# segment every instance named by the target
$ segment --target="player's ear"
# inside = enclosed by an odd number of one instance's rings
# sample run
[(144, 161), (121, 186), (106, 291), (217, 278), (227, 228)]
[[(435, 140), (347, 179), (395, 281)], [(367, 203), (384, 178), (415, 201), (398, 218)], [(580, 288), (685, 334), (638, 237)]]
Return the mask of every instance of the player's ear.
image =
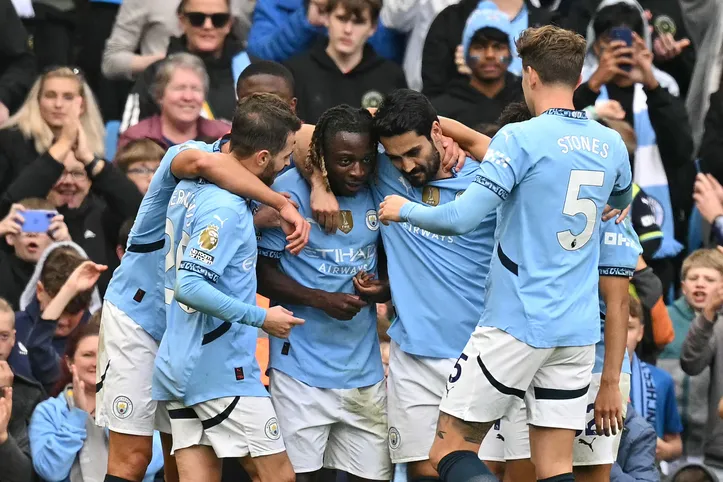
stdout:
[(440, 122), (438, 120), (433, 122), (431, 132), (431, 137), (434, 142), (441, 142), (443, 134), (443, 133)]
[(265, 150), (261, 150), (256, 153), (256, 162), (257, 166), (264, 168), (270, 161), (272, 157), (269, 152), (270, 151), (263, 149)]

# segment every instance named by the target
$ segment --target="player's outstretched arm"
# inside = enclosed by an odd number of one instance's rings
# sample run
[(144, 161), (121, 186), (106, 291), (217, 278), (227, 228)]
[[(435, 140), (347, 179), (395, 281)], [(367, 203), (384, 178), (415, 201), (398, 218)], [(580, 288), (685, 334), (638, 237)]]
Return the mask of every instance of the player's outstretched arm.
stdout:
[(350, 320), (367, 304), (357, 296), (345, 293), (331, 293), (321, 290), (309, 288), (299, 283), (281, 271), (278, 266), (279, 259), (260, 255), (257, 264), (257, 276), (259, 293), (273, 300), (284, 304), (301, 305), (321, 310), (333, 318), (340, 320)]
[(232, 156), (224, 153), (210, 153), (193, 148), (180, 151), (174, 158), (171, 165), (171, 170), (174, 176), (181, 179), (193, 179), (199, 177), (206, 179), (226, 190), (245, 198), (249, 198), (274, 208), (293, 230), (287, 230), (288, 250), (295, 254), (301, 251), (308, 241), (310, 225), (298, 212), (285, 196), (274, 191), (256, 176), (251, 173)]
[(434, 233), (445, 235), (462, 235), (474, 230), (484, 219), (491, 212), (502, 202), (503, 198), (490, 189), (477, 182), (473, 182), (457, 200), (439, 206), (433, 207), (409, 201), (399, 196), (387, 196), (384, 201), (380, 204), (379, 219), (384, 223), (405, 221)]
[(439, 119), (444, 136), (450, 137), (465, 151), (478, 161), (482, 161), (492, 140), (487, 136), (470, 128), (455, 120), (440, 116)]
[(602, 297), (606, 305), (605, 327), (604, 336), (605, 352), (599, 392), (595, 404), (595, 420), (598, 434), (613, 435), (623, 427), (622, 410), (623, 403), (619, 387), (620, 377), (627, 339), (627, 329), (629, 314), (629, 278), (625, 276), (600, 276), (599, 284)]
[(249, 304), (229, 296), (217, 289), (202, 275), (192, 271), (180, 269), (177, 275), (175, 290), (175, 300), (191, 308), (229, 322), (244, 324), (260, 328), (263, 324), (266, 316), (266, 310), (255, 305)]

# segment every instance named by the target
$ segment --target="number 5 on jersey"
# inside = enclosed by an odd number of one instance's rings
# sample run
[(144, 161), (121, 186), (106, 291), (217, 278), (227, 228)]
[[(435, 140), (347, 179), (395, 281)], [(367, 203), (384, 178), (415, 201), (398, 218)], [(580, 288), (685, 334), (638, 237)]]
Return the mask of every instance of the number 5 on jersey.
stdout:
[(579, 198), (580, 190), (582, 186), (602, 187), (604, 183), (604, 172), (600, 171), (571, 170), (565, 201), (563, 208), (563, 214), (574, 217), (581, 213), (585, 219), (585, 228), (578, 234), (573, 234), (571, 230), (561, 231), (557, 233), (557, 238), (560, 245), (567, 251), (575, 251), (583, 247), (589, 241), (593, 234), (598, 217), (598, 210), (597, 206), (593, 200), (588, 198)]

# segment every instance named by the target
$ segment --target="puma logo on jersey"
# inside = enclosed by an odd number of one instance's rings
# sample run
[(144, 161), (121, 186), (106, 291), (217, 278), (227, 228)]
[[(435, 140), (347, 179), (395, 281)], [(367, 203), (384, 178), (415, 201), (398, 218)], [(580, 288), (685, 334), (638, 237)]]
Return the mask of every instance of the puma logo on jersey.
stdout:
[(578, 441), (579, 443), (587, 446), (590, 448), (591, 452), (594, 452), (593, 445), (593, 444), (596, 439), (597, 438), (593, 438), (589, 443), (582, 439), (578, 439)]

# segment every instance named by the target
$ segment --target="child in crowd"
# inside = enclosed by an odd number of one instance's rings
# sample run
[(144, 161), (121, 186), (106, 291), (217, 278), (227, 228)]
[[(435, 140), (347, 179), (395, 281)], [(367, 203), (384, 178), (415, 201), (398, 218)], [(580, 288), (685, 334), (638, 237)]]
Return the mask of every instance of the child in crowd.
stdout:
[(656, 458), (660, 461), (671, 461), (676, 459), (682, 454), (682, 443), (681, 434), (683, 429), (678, 412), (672, 377), (667, 373), (654, 365), (650, 365), (640, 360), (634, 352), (643, 335), (642, 309), (638, 299), (631, 295), (627, 340), (627, 348), (631, 361), (631, 389), (630, 396), (634, 409), (655, 428), (657, 438)]
[(0, 239), (4, 239), (8, 246), (12, 247), (12, 252), (0, 249), (0, 297), (5, 298), (16, 311), (19, 307), (20, 297), (32, 275), (36, 264), (47, 247), (54, 241), (70, 241), (70, 236), (62, 215), (57, 214), (51, 218), (47, 231), (38, 233), (25, 231), (22, 226), (25, 220), (23, 214), (29, 210), (42, 210), (55, 211), (55, 207), (47, 199), (37, 198), (27, 198), (13, 205), (5, 218), (0, 221)]
[(703, 455), (703, 443), (708, 430), (706, 425), (708, 413), (708, 389), (710, 385), (710, 372), (707, 366), (697, 375), (691, 377), (682, 370), (680, 360), (683, 343), (696, 315), (702, 311), (712, 294), (723, 283), (723, 254), (714, 249), (701, 249), (690, 254), (683, 263), (681, 273), (681, 287), (682, 295), (668, 310), (675, 332), (675, 340), (664, 348), (659, 357), (658, 366), (671, 374), (675, 382), (676, 399), (681, 410), (681, 417), (684, 429), (683, 436), (684, 453), (688, 457), (698, 457)]
[[(20, 299), (20, 311), (16, 313), (16, 337), (18, 342), (24, 345), (29, 363), (30, 373), (25, 372), (21, 374), (35, 379), (49, 390), (59, 379), (59, 360), (64, 352), (67, 339), (76, 329), (80, 325), (85, 323), (90, 315), (100, 307), (100, 301), (95, 286), (101, 273), (106, 270), (106, 266), (96, 264), (88, 260), (81, 248), (71, 242), (51, 244), (38, 262), (34, 275)], [(9, 364), (16, 370), (21, 371), (23, 355), (16, 347), (10, 355)]]
[(155, 172), (158, 168), (166, 150), (153, 140), (146, 138), (130, 141), (117, 152), (115, 158), (115, 163), (137, 187), (141, 194), (145, 195), (151, 180)]

